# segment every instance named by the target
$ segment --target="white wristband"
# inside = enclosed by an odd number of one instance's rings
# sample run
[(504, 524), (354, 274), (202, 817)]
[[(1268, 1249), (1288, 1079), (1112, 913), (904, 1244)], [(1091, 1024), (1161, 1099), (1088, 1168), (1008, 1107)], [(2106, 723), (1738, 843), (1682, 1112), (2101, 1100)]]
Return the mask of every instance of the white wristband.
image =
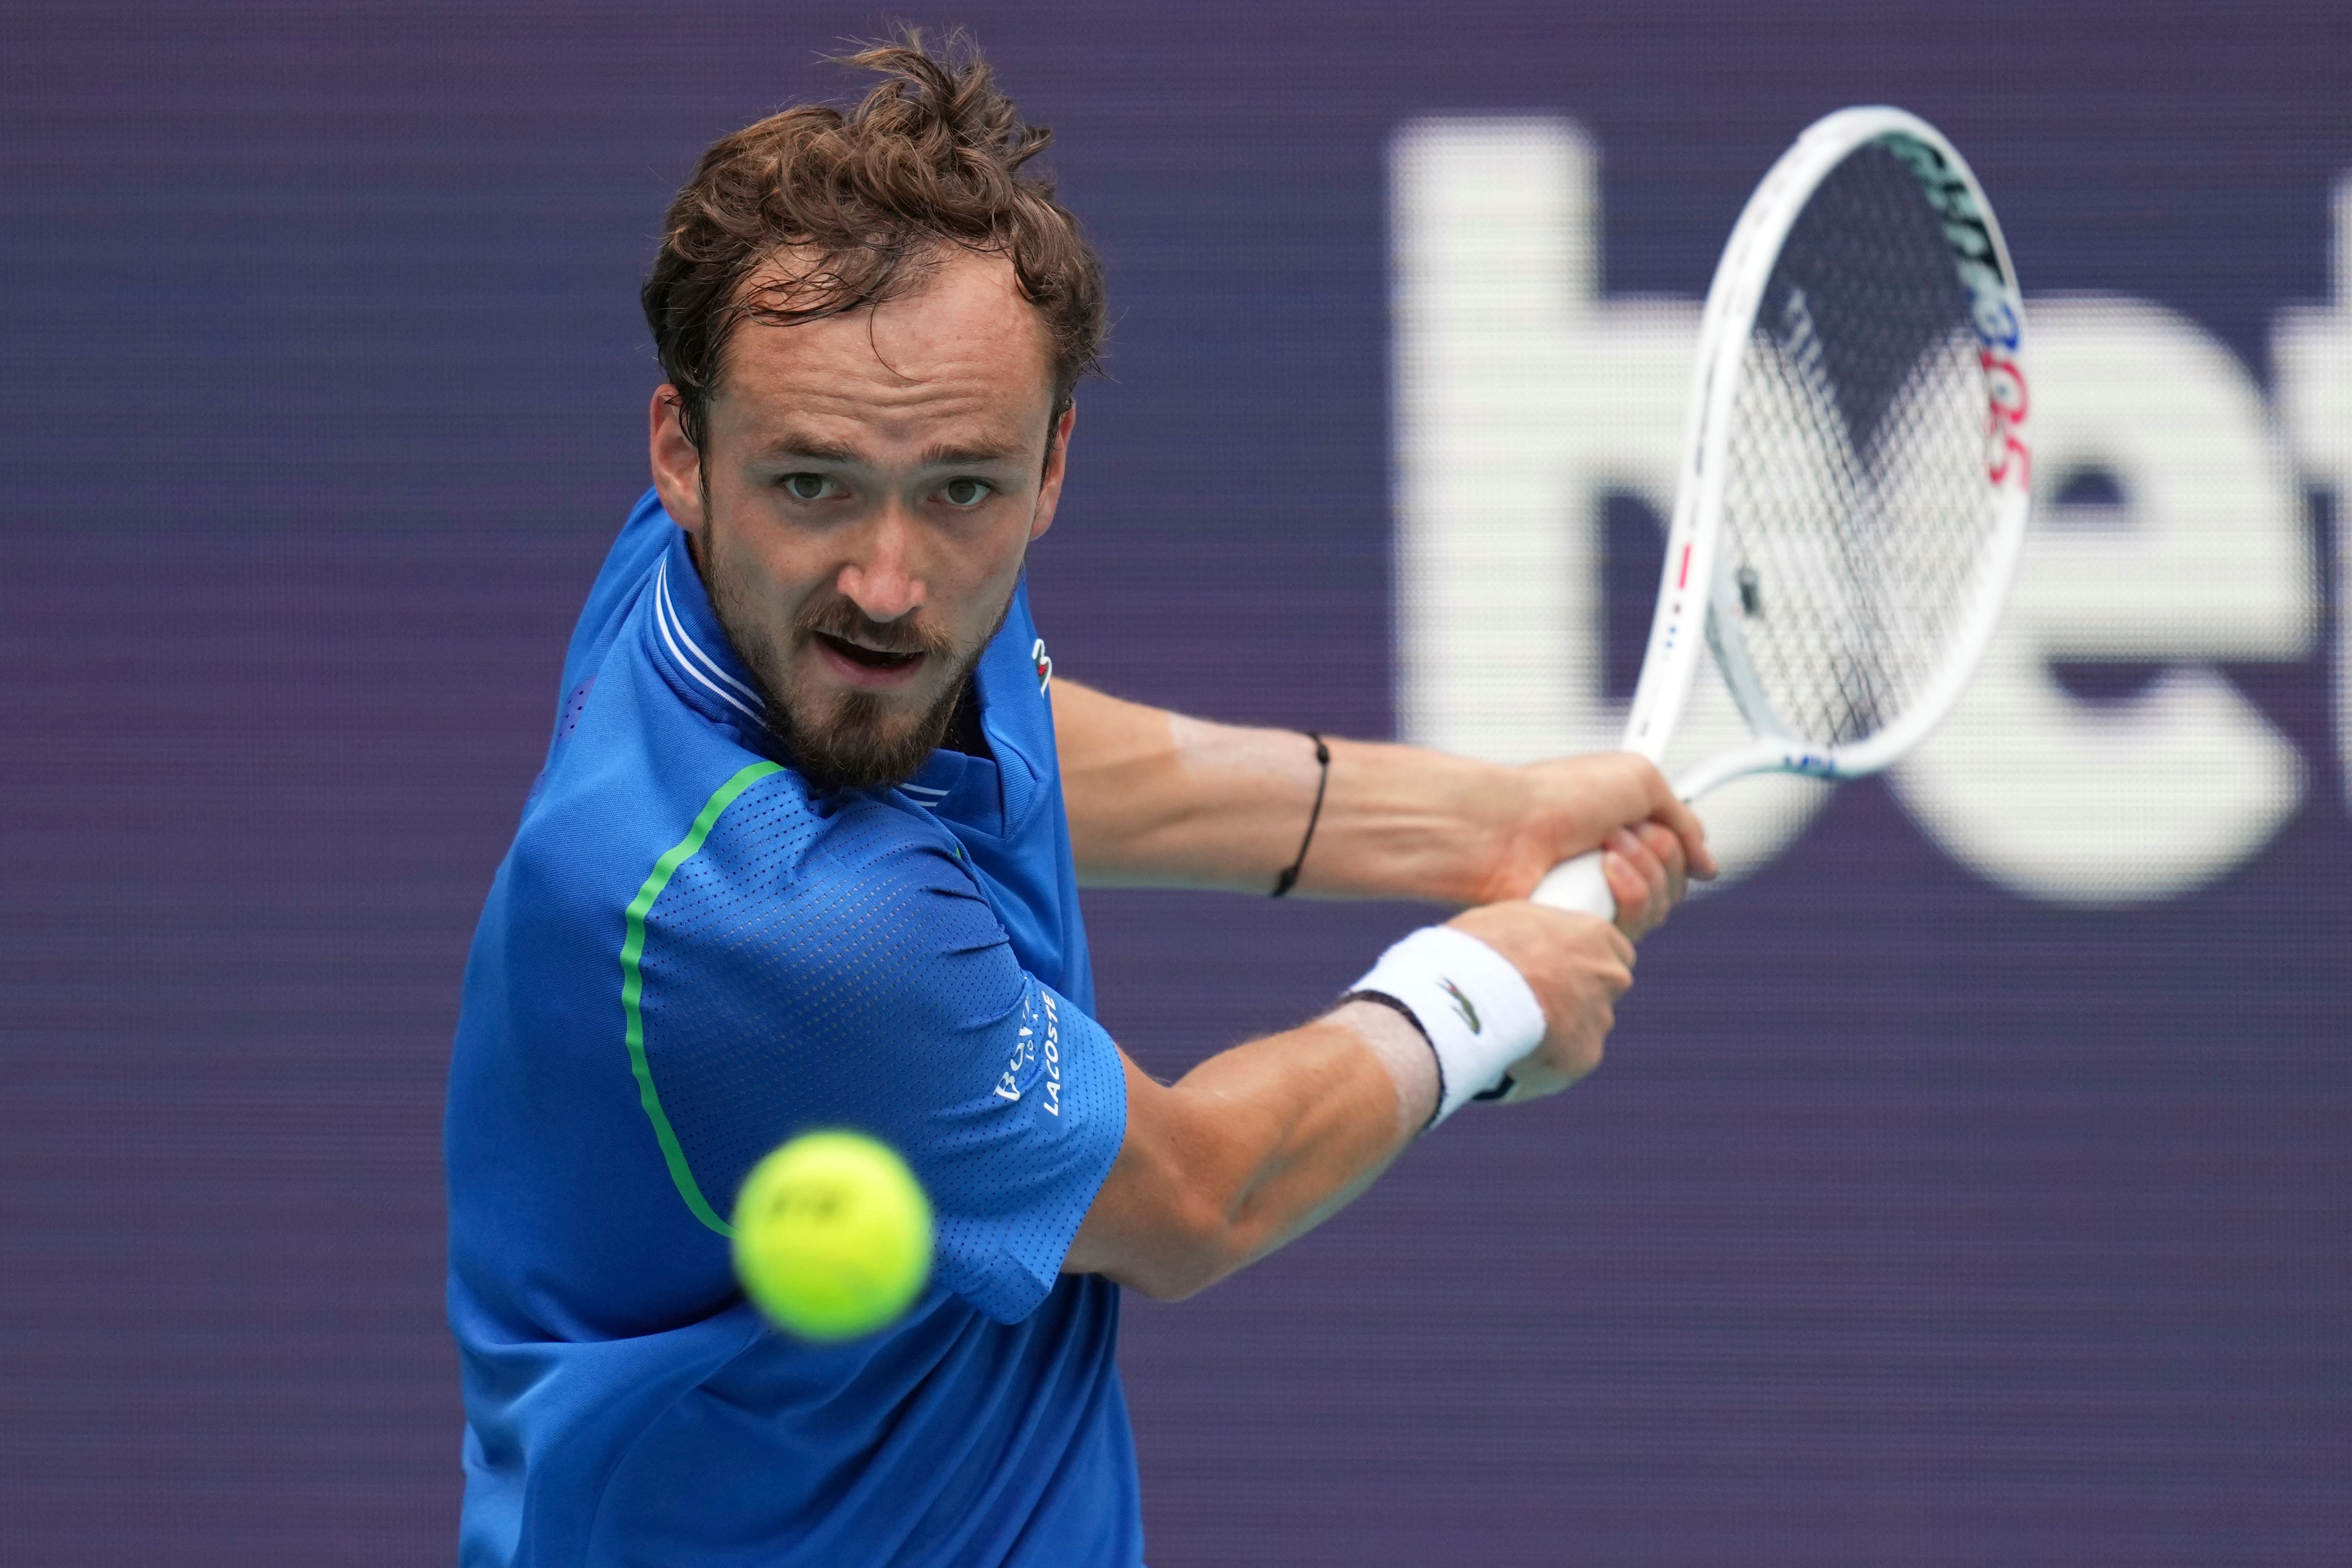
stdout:
[(1350, 994), (1369, 992), (1389, 997), (1407, 1009), (1430, 1040), (1440, 1072), (1440, 1100), (1431, 1126), (1499, 1082), (1507, 1068), (1540, 1045), (1548, 1026), (1539, 1003), (1522, 974), (1495, 949), (1457, 928), (1439, 926), (1418, 930), (1390, 947), (1372, 968), (1349, 988)]

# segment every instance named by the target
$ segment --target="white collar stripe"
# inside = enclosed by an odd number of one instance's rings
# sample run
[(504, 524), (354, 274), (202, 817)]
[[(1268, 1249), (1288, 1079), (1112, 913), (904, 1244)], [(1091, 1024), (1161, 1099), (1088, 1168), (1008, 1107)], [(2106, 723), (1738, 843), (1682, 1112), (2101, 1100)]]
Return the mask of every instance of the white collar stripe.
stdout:
[[(667, 560), (659, 567), (656, 584), (659, 610), (677, 639), (710, 677), (714, 677), (756, 708), (763, 708), (764, 704), (757, 692), (730, 676), (695, 642), (676, 612), (667, 583)], [(736, 702), (735, 707), (743, 708), (743, 702)], [(710, 685), (707, 678), (703, 684)]]
[(677, 640), (687, 637), (681, 626), (674, 637), (671, 617), (665, 613), (663, 582), (657, 581), (656, 620), (663, 640), (668, 647), (673, 658), (688, 677), (709, 689), (712, 693), (756, 723), (763, 721), (761, 713), (750, 707), (704, 675), (688, 659)]

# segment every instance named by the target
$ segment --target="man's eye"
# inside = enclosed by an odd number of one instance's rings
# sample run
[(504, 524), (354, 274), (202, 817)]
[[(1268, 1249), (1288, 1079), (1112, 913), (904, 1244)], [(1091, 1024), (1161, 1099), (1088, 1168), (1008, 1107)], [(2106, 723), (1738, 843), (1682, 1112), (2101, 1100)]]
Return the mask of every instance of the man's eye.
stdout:
[(782, 483), (787, 493), (794, 499), (803, 501), (812, 501), (825, 499), (832, 482), (827, 476), (814, 473), (793, 473), (783, 477)]
[(978, 504), (992, 492), (992, 487), (984, 481), (968, 478), (950, 479), (941, 490), (942, 497), (951, 507), (969, 508)]

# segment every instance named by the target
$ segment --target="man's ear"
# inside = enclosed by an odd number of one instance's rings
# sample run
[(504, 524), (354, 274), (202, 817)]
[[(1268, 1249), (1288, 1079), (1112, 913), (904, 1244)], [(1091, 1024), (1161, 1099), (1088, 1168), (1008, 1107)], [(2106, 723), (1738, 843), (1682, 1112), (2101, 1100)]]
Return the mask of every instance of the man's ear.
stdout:
[(1046, 459), (1036, 507), (1028, 537), (1033, 542), (1045, 532), (1052, 523), (1066, 474), (1069, 439), (1075, 425), (1076, 407), (1074, 403), (1064, 409), (1049, 431)]
[(680, 417), (681, 395), (672, 384), (665, 384), (654, 392), (649, 411), (649, 457), (655, 488), (669, 517), (687, 532), (698, 535), (705, 526), (701, 454), (684, 431)]

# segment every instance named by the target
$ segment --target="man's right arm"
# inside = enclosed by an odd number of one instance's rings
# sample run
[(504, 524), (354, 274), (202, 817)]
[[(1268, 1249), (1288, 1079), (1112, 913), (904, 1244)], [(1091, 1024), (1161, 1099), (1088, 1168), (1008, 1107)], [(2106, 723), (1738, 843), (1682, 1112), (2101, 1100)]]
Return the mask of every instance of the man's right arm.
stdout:
[[(1187, 1297), (1305, 1233), (1362, 1193), (1429, 1121), (1441, 1089), (1437, 1059), (1418, 1027), (1401, 1013), (1382, 1004), (1353, 1000), (1302, 1028), (1253, 1041), (1210, 1058), (1171, 1085), (1157, 1083), (1121, 1054), (1127, 1086), (1127, 1121), (1121, 1148), (1066, 1256), (1064, 1271), (1100, 1273), (1161, 1300)], [(1472, 909), (1447, 924), (1481, 941), (1517, 970), (1542, 1007), (1546, 1031), (1539, 1046), (1512, 1068), (1524, 1094), (1555, 1092), (1598, 1066), (1617, 999), (1631, 985), (1633, 945), (1610, 923), (1524, 902)]]
[[(1700, 820), (1647, 759), (1610, 752), (1513, 768), (1408, 745), (1328, 738), (1328, 768), (1318, 764), (1316, 745), (1300, 732), (1209, 722), (1097, 692), (1063, 676), (1055, 682), (1054, 721), (1072, 841), (1082, 885), (1201, 887), (1265, 894), (1296, 860), (1300, 895), (1428, 900), (1465, 908), (1527, 896), (1553, 866), (1596, 847), (1620, 905), (1620, 926), (1637, 938), (1660, 923), (1679, 898), (1685, 869), (1703, 879), (1716, 874)], [(1665, 898), (1634, 903), (1651, 858), (1666, 864)]]

